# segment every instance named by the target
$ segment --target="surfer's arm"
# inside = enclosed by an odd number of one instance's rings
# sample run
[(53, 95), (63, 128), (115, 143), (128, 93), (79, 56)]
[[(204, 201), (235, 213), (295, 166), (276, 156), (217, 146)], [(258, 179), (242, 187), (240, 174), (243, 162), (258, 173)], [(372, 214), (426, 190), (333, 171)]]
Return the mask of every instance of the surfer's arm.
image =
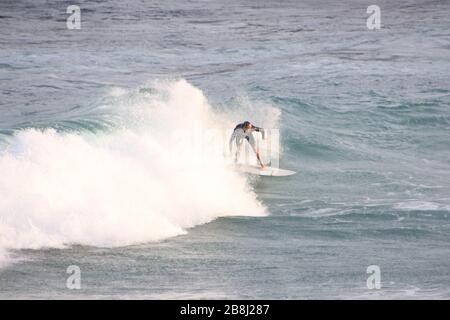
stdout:
[(252, 129), (254, 130), (252, 131), (260, 132), (262, 136), (262, 139), (265, 139), (265, 130), (262, 128), (254, 126)]
[(261, 167), (263, 168), (266, 166), (262, 163), (258, 149), (256, 147), (256, 142), (254, 136), (251, 134), (249, 134), (246, 138), (249, 143), (251, 146), (256, 155), (258, 161)]
[(262, 161), (260, 157), (259, 153), (257, 150), (256, 155), (257, 159), (262, 169), (263, 168), (264, 170), (265, 166)]

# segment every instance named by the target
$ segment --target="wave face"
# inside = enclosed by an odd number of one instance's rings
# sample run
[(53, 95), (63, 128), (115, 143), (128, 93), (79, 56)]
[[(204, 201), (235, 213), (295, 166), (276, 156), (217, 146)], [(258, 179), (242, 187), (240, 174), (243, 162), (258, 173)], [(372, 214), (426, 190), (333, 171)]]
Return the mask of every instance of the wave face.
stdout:
[[(266, 209), (257, 199), (244, 177), (229, 170), (223, 154), (211, 146), (223, 146), (225, 135), (221, 135), (236, 115), (231, 115), (219, 123), (216, 118), (218, 111), (214, 111), (201, 91), (183, 80), (156, 83), (151, 87), (129, 92), (123, 89), (113, 89), (102, 105), (97, 107), (95, 112), (109, 115), (108, 123), (113, 123), (108, 130), (100, 130), (94, 133), (82, 129), (84, 121), (79, 121), (79, 130), (65, 130), (27, 128), (17, 131), (10, 139), (0, 158), (0, 213), (0, 261), (5, 262), (7, 257), (7, 249), (55, 247), (63, 247), (68, 244), (79, 244), (99, 246), (120, 246), (149, 241), (154, 241), (181, 234), (191, 227), (208, 222), (220, 216), (246, 215), (251, 216), (266, 215)], [(215, 129), (206, 137), (202, 134), (211, 128)], [(197, 136), (203, 141), (194, 141)]]

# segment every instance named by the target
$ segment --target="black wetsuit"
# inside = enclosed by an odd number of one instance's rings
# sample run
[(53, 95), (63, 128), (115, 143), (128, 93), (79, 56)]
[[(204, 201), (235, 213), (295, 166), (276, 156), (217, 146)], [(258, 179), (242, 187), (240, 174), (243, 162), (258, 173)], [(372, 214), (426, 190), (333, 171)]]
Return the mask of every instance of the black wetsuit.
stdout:
[(253, 125), (251, 129), (244, 130), (244, 125), (246, 123), (239, 123), (235, 128), (230, 138), (229, 145), (230, 151), (231, 153), (233, 140), (237, 141), (236, 142), (237, 150), (236, 158), (237, 157), (239, 156), (240, 148), (244, 138), (248, 141), (255, 153), (257, 152), (255, 139), (252, 133), (252, 132), (256, 131), (257, 132), (261, 132), (264, 139), (264, 129), (254, 126)]

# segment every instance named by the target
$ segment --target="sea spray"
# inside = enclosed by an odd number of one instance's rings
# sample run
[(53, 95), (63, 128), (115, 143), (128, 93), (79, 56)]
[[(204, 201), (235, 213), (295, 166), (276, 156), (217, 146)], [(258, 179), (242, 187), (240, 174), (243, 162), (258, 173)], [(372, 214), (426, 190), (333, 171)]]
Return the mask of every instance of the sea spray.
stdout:
[[(120, 246), (163, 239), (185, 233), (187, 229), (210, 221), (220, 216), (247, 215), (261, 216), (268, 213), (244, 178), (230, 169), (226, 158), (220, 152), (205, 152), (204, 148), (196, 148), (187, 143), (176, 143), (176, 132), (185, 132), (185, 137), (201, 128), (213, 128), (224, 131), (231, 122), (222, 115), (223, 123), (217, 124), (218, 115), (208, 103), (202, 92), (183, 80), (156, 83), (150, 92), (135, 92), (115, 91), (109, 104), (102, 107), (120, 120), (114, 130), (91, 132), (62, 132), (51, 128), (45, 129), (28, 128), (19, 131), (12, 137), (8, 146), (0, 155), (0, 261), (5, 261), (7, 249), (54, 247), (60, 248), (72, 244), (79, 244), (99, 246)], [(223, 134), (206, 138), (208, 146), (223, 145)]]

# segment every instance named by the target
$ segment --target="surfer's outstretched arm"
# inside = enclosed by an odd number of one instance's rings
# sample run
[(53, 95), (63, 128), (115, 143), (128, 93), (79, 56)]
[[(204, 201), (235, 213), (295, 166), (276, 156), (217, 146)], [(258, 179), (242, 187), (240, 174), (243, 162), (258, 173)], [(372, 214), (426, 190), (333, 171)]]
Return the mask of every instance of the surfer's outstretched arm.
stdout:
[(256, 147), (256, 142), (254, 136), (250, 133), (247, 137), (247, 139), (252, 148), (256, 155), (258, 162), (262, 169), (263, 168), (265, 167), (265, 166), (261, 160), (260, 156), (259, 151)]
[(253, 126), (252, 129), (253, 131), (260, 132), (262, 136), (263, 141), (265, 138), (265, 131), (264, 129), (259, 127)]
[(256, 151), (256, 156), (259, 163), (262, 169), (263, 168), (264, 170), (265, 166), (262, 161), (261, 159), (258, 151)]

